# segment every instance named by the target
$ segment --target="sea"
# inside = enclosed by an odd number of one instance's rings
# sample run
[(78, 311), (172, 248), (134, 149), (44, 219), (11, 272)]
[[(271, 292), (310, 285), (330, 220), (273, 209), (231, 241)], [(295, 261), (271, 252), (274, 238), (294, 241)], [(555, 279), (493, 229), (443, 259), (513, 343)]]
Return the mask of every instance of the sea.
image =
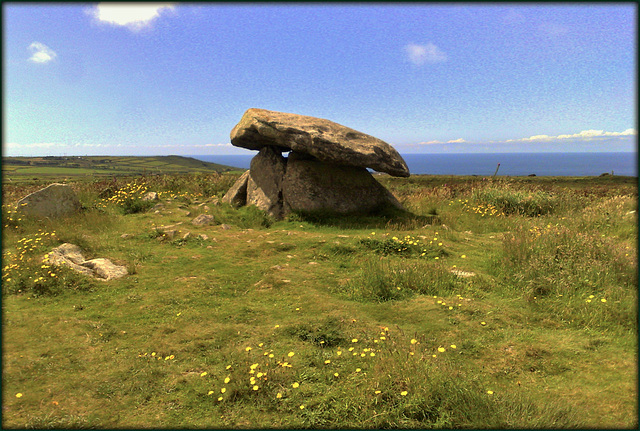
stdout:
[[(442, 175), (465, 175), (492, 176), (498, 168), (497, 175), (506, 176), (599, 176), (604, 173), (622, 176), (638, 176), (637, 152), (587, 152), (581, 153), (573, 152), (555, 153), (479, 153), (457, 154), (401, 154), (407, 164), (411, 174)], [(189, 156), (199, 160), (231, 166), (243, 169), (249, 169), (251, 159), (256, 154), (244, 155), (199, 155)]]

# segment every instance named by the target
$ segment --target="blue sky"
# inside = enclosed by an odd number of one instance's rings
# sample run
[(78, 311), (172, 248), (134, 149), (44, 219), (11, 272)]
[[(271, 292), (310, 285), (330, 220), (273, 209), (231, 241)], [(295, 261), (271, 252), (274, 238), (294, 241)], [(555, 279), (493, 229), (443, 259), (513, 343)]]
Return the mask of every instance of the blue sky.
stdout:
[(3, 7), (3, 155), (187, 155), (250, 154), (229, 144), (229, 133), (246, 109), (253, 107), (325, 118), (385, 140), (402, 153), (581, 151), (637, 151), (636, 82), (637, 4), (566, 4), (376, 3), (346, 4), (262, 3), (248, 4), (197, 3), (156, 4), (25, 4), (4, 2)]

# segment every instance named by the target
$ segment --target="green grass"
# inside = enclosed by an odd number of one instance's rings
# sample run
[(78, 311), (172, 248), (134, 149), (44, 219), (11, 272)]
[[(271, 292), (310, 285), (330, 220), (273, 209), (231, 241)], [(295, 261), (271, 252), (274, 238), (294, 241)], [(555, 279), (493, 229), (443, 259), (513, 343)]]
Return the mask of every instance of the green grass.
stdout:
[[(41, 182), (3, 184), (3, 426), (10, 428), (538, 428), (637, 428), (637, 212), (637, 183), (626, 178), (495, 178), (414, 176), (405, 179), (377, 176), (410, 211), (344, 218), (298, 214), (277, 222), (253, 207), (235, 209), (218, 201), (240, 173), (204, 173), (88, 179), (71, 183), (86, 209), (69, 219), (39, 221), (16, 214), (9, 204), (42, 186)], [(103, 283), (42, 262), (45, 253), (64, 241), (80, 245), (88, 258), (105, 257), (128, 268), (130, 276)], [(213, 214), (214, 224), (196, 227), (189, 222), (199, 214)], [(138, 207), (145, 191), (158, 191), (161, 201)], [(162, 233), (167, 229), (177, 230), (173, 239)]]
[(20, 182), (39, 182), (43, 180), (51, 180), (58, 177), (89, 180), (95, 177), (104, 177), (140, 175), (179, 174), (199, 172), (203, 173), (226, 172), (237, 170), (237, 168), (214, 163), (204, 162), (190, 157), (174, 156), (152, 156), (142, 157), (128, 156), (124, 157), (102, 156), (83, 156), (61, 157), (51, 156), (47, 157), (2, 157), (3, 181)]

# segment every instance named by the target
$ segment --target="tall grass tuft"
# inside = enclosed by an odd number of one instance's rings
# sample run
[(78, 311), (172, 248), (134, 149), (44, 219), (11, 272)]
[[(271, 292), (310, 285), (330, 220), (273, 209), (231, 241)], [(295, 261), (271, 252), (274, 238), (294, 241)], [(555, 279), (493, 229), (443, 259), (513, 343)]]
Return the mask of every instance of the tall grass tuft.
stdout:
[[(520, 295), (531, 301), (549, 298), (562, 299), (557, 310), (565, 320), (598, 326), (602, 324), (613, 323), (626, 327), (637, 326), (636, 310), (632, 303), (637, 296), (637, 262), (610, 239), (591, 233), (576, 232), (562, 225), (534, 225), (528, 228), (520, 224), (504, 236), (502, 254), (492, 262), (493, 273), (504, 283), (506, 293)], [(591, 308), (585, 313), (584, 306), (598, 301), (623, 303), (608, 313), (606, 307)]]
[(490, 185), (492, 186), (480, 188), (475, 190), (472, 196), (476, 202), (492, 206), (505, 215), (509, 215), (514, 214), (533, 217), (551, 213), (558, 208), (559, 198), (547, 192), (540, 190), (518, 190), (509, 185), (497, 184)]
[(403, 299), (414, 294), (437, 295), (442, 296), (451, 294), (462, 289), (465, 285), (442, 265), (434, 262), (419, 260), (410, 262), (392, 260), (384, 258), (366, 258), (362, 264), (362, 268), (358, 277), (348, 282), (346, 286), (346, 293), (349, 298), (365, 301), (383, 302), (393, 300)]

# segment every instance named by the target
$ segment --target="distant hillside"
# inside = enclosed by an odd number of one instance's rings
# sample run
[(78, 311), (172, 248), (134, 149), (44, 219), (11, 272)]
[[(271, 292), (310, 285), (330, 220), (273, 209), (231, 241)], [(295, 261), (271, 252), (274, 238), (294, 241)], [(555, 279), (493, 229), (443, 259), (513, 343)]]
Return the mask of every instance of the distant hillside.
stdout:
[(35, 157), (2, 157), (2, 164), (3, 180), (13, 181), (28, 178), (45, 178), (67, 176), (101, 176), (150, 174), (173, 174), (199, 172), (205, 173), (234, 171), (240, 169), (235, 167), (202, 161), (189, 157), (170, 155), (172, 156), (151, 156), (147, 157), (131, 156), (57, 156)]

